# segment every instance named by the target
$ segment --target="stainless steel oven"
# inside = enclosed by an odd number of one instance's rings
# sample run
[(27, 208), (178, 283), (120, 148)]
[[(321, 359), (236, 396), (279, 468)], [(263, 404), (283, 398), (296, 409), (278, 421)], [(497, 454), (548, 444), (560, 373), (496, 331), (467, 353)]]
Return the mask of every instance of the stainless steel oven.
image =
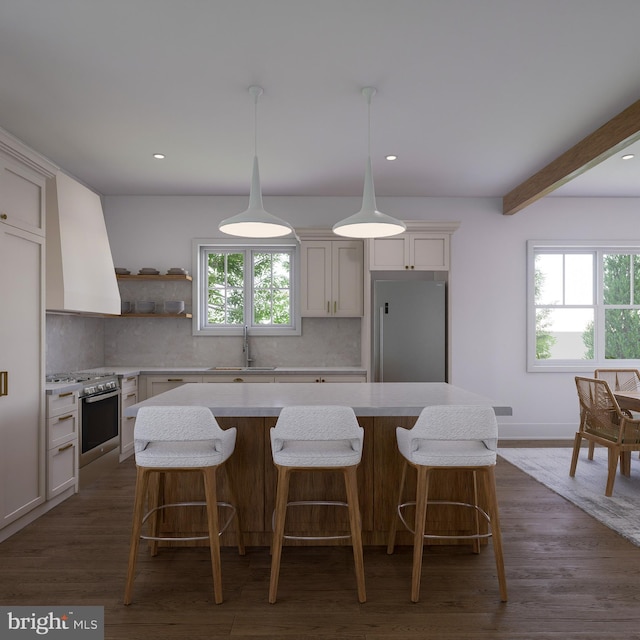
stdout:
[(46, 379), (47, 383), (82, 383), (78, 393), (80, 400), (80, 444), (79, 467), (82, 468), (120, 446), (120, 398), (121, 392), (118, 377), (114, 372), (86, 372), (59, 373), (48, 375)]
[(120, 398), (121, 394), (117, 378), (107, 380), (101, 380), (85, 386), (80, 392), (80, 405), (81, 419), (79, 468), (83, 467), (120, 446)]

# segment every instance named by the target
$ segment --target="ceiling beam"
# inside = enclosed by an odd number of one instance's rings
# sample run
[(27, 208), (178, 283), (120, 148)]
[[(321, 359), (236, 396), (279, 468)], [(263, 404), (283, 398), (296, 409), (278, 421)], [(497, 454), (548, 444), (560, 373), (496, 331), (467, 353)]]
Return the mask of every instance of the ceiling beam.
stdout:
[(530, 177), (503, 197), (503, 215), (514, 214), (633, 143), (640, 138), (640, 100), (638, 100), (550, 163), (545, 167)]

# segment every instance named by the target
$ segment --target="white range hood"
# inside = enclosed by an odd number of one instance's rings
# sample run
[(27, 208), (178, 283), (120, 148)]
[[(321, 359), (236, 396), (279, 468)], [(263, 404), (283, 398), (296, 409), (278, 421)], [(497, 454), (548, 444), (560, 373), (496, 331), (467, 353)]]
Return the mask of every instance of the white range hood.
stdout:
[(95, 193), (60, 171), (47, 181), (46, 198), (46, 309), (50, 311), (96, 314), (121, 314), (120, 296), (104, 219), (100, 197)]

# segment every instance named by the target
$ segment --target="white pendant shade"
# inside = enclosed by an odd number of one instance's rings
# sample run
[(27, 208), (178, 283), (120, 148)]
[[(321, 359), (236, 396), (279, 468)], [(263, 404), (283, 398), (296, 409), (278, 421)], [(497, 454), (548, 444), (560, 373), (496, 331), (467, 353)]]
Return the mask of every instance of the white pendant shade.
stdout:
[(333, 232), (341, 236), (359, 238), (378, 238), (396, 235), (406, 230), (406, 224), (402, 221), (385, 214), (377, 210), (370, 153), (370, 109), (371, 99), (376, 90), (371, 87), (366, 87), (361, 91), (367, 100), (369, 112), (368, 141), (369, 151), (365, 173), (362, 208), (359, 212), (333, 225)]
[(366, 166), (362, 208), (359, 212), (333, 225), (333, 232), (340, 236), (359, 238), (369, 238), (386, 237), (396, 235), (406, 230), (406, 224), (377, 210), (373, 183), (371, 159), (368, 157)]
[(263, 207), (259, 175), (258, 158), (254, 155), (252, 178), (250, 193), (249, 208), (245, 211), (222, 221), (219, 225), (219, 230), (227, 234), (236, 236), (260, 238), (279, 237), (292, 233), (293, 229), (287, 222), (265, 211)]
[(259, 238), (281, 237), (293, 233), (293, 229), (289, 223), (265, 211), (263, 205), (257, 153), (257, 101), (263, 91), (261, 87), (252, 86), (248, 88), (255, 101), (255, 131), (254, 147), (255, 151), (248, 209), (243, 212), (226, 219), (219, 223), (218, 229), (225, 234), (242, 237)]

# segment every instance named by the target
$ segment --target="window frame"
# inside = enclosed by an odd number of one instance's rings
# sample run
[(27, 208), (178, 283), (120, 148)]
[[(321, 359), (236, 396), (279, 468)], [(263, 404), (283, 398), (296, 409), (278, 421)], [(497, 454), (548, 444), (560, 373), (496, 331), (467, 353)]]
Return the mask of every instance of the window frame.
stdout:
[[(640, 241), (550, 241), (528, 240), (527, 248), (527, 372), (553, 372), (592, 373), (597, 368), (640, 368), (640, 359), (604, 359), (605, 309), (616, 305), (603, 305), (603, 255), (614, 253), (627, 253), (640, 255)], [(594, 360), (573, 359), (564, 359), (542, 360), (536, 359), (536, 314), (535, 291), (535, 260), (537, 253), (546, 251), (552, 253), (594, 253), (594, 305), (563, 305), (569, 308), (594, 306)], [(628, 305), (632, 308), (640, 305)]]
[[(299, 298), (299, 280), (300, 250), (299, 243), (294, 239), (228, 239), (214, 238), (212, 239), (195, 239), (192, 243), (193, 278), (192, 289), (193, 308), (192, 333), (198, 336), (224, 336), (243, 335), (245, 323), (253, 336), (294, 336), (301, 335), (301, 322)], [(245, 292), (248, 296), (249, 305), (245, 303), (243, 325), (212, 327), (206, 325), (206, 307), (208, 282), (206, 277), (207, 269), (207, 253), (216, 250), (231, 252), (244, 252), (247, 257), (251, 257), (251, 251), (282, 251), (291, 253), (290, 271), (291, 277), (290, 285), (291, 299), (291, 325), (279, 326), (253, 324), (253, 270), (250, 262), (245, 261), (244, 285)]]

